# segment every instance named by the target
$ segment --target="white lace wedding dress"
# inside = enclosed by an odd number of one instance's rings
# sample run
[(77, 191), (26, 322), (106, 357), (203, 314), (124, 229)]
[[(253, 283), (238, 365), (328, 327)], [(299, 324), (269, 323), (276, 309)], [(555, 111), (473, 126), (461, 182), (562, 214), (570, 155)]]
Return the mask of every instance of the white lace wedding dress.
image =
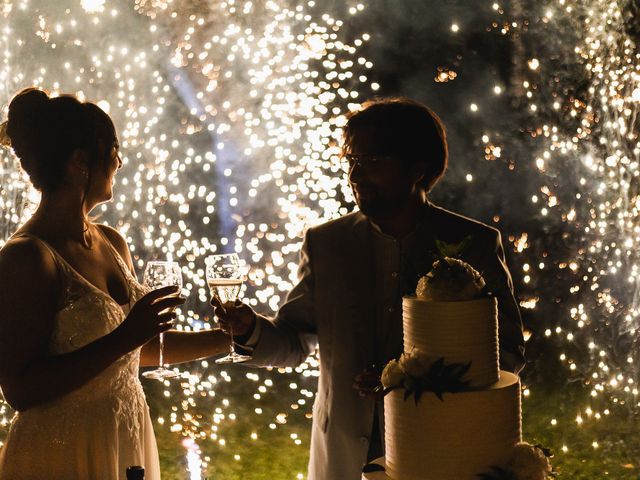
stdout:
[[(121, 358), (82, 387), (58, 399), (16, 414), (0, 455), (0, 480), (61, 480), (90, 479), (110, 480), (125, 479), (126, 466), (144, 465), (146, 480), (159, 480), (160, 474), (157, 447), (147, 404), (138, 376), (140, 348)], [(128, 282), (130, 295), (129, 305), (120, 306), (109, 296), (87, 281), (51, 248), (47, 246), (56, 260), (65, 288), (63, 307), (57, 314), (55, 326), (49, 345), (49, 354), (54, 355), (73, 351), (111, 332), (122, 322), (132, 306), (144, 293), (144, 289), (131, 274), (116, 250), (111, 248)]]

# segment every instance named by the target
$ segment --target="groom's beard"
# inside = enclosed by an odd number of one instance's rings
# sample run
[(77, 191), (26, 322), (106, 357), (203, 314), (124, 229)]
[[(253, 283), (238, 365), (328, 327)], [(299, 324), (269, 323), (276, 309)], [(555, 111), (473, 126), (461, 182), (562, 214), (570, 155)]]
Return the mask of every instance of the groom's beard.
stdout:
[(375, 192), (369, 192), (360, 196), (356, 190), (355, 195), (356, 202), (361, 212), (366, 216), (374, 220), (378, 218), (389, 218), (394, 216), (405, 210), (411, 200), (410, 196), (399, 198), (395, 196), (388, 198)]

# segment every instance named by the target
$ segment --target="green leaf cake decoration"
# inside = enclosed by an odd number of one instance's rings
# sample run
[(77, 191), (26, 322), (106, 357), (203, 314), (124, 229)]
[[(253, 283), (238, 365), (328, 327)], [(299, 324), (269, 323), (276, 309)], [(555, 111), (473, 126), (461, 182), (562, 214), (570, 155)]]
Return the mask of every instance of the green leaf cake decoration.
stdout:
[(464, 378), (470, 367), (470, 363), (463, 364), (459, 363), (445, 364), (444, 358), (439, 358), (435, 360), (430, 359), (418, 350), (414, 349), (411, 353), (403, 353), (399, 361), (393, 360), (387, 364), (382, 374), (383, 391), (385, 395), (398, 388), (405, 388), (404, 397), (405, 401), (413, 395), (416, 405), (424, 393), (429, 392), (434, 393), (442, 402), (444, 393), (460, 392), (469, 390), (469, 382)]
[(461, 242), (457, 243), (447, 243), (436, 238), (435, 240), (435, 244), (441, 257), (459, 257), (464, 250), (469, 246), (473, 239), (473, 236), (467, 235)]

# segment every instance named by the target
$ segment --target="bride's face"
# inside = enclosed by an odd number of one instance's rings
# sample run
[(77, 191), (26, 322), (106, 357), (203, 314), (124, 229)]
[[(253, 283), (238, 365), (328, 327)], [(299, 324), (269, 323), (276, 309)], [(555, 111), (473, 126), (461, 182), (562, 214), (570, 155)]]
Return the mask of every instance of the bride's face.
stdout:
[(113, 198), (113, 186), (117, 170), (122, 166), (122, 162), (117, 143), (114, 142), (108, 154), (108, 159), (104, 165), (98, 165), (94, 170), (91, 180), (87, 197), (90, 199), (93, 206), (109, 201)]

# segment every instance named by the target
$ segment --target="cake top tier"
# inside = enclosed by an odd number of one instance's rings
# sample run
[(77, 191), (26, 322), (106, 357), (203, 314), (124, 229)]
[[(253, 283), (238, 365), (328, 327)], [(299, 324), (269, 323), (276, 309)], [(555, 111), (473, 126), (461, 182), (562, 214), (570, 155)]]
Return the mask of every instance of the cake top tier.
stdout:
[(414, 297), (403, 297), (403, 308), (404, 352), (411, 352), (415, 349), (434, 359), (443, 358), (446, 363), (471, 364), (466, 377), (472, 387), (481, 387), (489, 385), (497, 381), (499, 377), (498, 326), (497, 303), (496, 298), (483, 298), (475, 300), (456, 302), (440, 302), (420, 300)]

